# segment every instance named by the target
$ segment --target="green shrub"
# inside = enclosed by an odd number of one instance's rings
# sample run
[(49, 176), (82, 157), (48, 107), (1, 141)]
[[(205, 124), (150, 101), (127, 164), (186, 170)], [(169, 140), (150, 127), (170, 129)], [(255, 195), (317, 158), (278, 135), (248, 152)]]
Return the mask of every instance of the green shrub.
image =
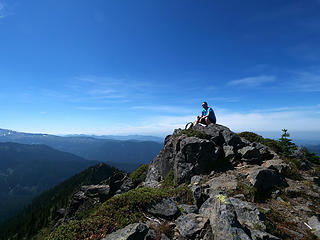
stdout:
[(186, 203), (192, 196), (190, 189), (187, 186), (183, 185), (174, 189), (166, 188), (157, 188), (141, 187), (113, 197), (104, 203), (90, 216), (85, 219), (69, 221), (65, 224), (61, 225), (45, 239), (50, 240), (81, 239), (90, 239), (97, 240), (103, 238), (107, 234), (122, 228), (129, 224), (141, 221), (145, 218), (143, 211), (152, 203), (163, 198), (174, 196)]
[(256, 133), (250, 132), (245, 131), (238, 134), (241, 137), (252, 143), (253, 142), (261, 143), (262, 144), (269, 147), (274, 151), (278, 153), (279, 153), (280, 149), (278, 141), (277, 141), (273, 139), (268, 138), (264, 138)]
[(261, 136), (255, 133), (246, 131), (244, 132), (242, 132), (238, 134), (241, 137), (252, 143), (253, 142), (255, 142), (262, 143), (262, 142), (264, 138)]
[(142, 164), (139, 168), (130, 174), (130, 176), (133, 180), (136, 185), (140, 184), (141, 182), (145, 181), (148, 169), (148, 164)]
[(320, 157), (315, 154), (316, 153), (311, 153), (308, 149), (304, 147), (303, 150), (304, 154), (306, 159), (315, 164), (320, 165)]
[(175, 186), (174, 179), (174, 172), (172, 169), (167, 175), (164, 180), (162, 184), (163, 187), (173, 187)]

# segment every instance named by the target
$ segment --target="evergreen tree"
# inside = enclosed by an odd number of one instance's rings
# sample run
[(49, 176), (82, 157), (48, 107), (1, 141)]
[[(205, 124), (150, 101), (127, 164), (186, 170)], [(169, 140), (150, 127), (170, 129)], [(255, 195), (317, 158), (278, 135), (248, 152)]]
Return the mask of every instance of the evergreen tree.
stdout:
[(293, 140), (289, 138), (290, 136), (290, 135), (287, 129), (282, 129), (282, 135), (278, 142), (279, 142), (279, 145), (281, 154), (285, 155), (286, 156), (291, 156), (293, 152), (293, 151), (297, 149), (297, 146), (291, 141)]

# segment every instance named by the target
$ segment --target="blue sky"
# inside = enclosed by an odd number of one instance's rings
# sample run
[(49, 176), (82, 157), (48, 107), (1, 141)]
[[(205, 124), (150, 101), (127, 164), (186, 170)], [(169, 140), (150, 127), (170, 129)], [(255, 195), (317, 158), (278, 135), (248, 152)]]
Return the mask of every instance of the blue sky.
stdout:
[(43, 0), (0, 0), (0, 106), (1, 112), (0, 127), (19, 131), (61, 134), (77, 133), (100, 134), (134, 134), (163, 135), (171, 133), (174, 128), (182, 127), (201, 112), (201, 102), (206, 101), (216, 112), (218, 123), (228, 126), (235, 131), (280, 132), (283, 127), (294, 133), (301, 133), (304, 138), (320, 136), (320, 116), (320, 1), (272, 0), (199, 0), (137, 0), (133, 1), (113, 0), (71, 0), (65, 1)]

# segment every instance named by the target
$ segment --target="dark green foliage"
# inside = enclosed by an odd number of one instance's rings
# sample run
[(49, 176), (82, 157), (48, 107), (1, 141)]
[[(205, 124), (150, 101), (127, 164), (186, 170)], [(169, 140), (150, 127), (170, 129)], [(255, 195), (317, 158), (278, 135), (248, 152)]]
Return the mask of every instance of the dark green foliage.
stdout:
[(175, 189), (165, 188), (156, 188), (142, 187), (113, 197), (105, 202), (96, 212), (86, 219), (81, 220), (69, 221), (68, 223), (61, 225), (45, 239), (50, 240), (81, 239), (87, 239), (85, 238), (96, 240), (103, 238), (105, 234), (108, 234), (129, 224), (145, 220), (144, 212), (151, 203), (166, 197), (175, 196), (183, 200), (183, 197), (187, 196), (192, 197), (192, 195), (190, 196), (190, 191), (186, 186), (182, 186)]
[(30, 203), (35, 196), (52, 187), (60, 183), (66, 179), (98, 163), (99, 162), (86, 160), (78, 156), (51, 148), (45, 145), (38, 145), (34, 144), (30, 145), (14, 143), (0, 143), (0, 196), (1, 200), (0, 205), (0, 223), (22, 210), (24, 206)]
[(238, 134), (241, 137), (252, 143), (253, 142), (261, 143), (262, 144), (269, 147), (276, 152), (279, 152), (280, 150), (279, 144), (278, 141), (274, 140), (275, 139), (264, 138), (261, 136), (255, 133), (246, 131)]
[(148, 164), (142, 164), (138, 169), (130, 174), (130, 176), (133, 180), (135, 184), (136, 185), (137, 185), (143, 182), (146, 178), (148, 168)]
[(165, 178), (162, 184), (162, 186), (167, 187), (173, 187), (175, 186), (174, 179), (174, 173), (172, 169)]
[(178, 135), (180, 136), (184, 134), (188, 136), (189, 137), (196, 137), (202, 139), (208, 139), (208, 141), (211, 137), (211, 136), (204, 133), (205, 132), (195, 130), (191, 128), (189, 129), (182, 130), (180, 134)]
[(280, 149), (281, 154), (285, 156), (291, 156), (293, 152), (293, 151), (297, 149), (297, 147), (292, 141), (289, 137), (290, 135), (287, 130), (288, 129), (282, 129), (283, 134), (282, 135), (280, 139), (278, 141)]
[(1, 225), (0, 230), (0, 239), (8, 239), (14, 235), (17, 234), (14, 239), (22, 239), (22, 237), (26, 237), (29, 239), (36, 234), (42, 229), (53, 224), (58, 216), (57, 210), (66, 207), (71, 197), (82, 185), (97, 184), (112, 174), (116, 169), (110, 167), (104, 164), (98, 164), (98, 165), (91, 167), (63, 182), (52, 189), (43, 193), (34, 199), (30, 205), (23, 210), (20, 214)]
[(315, 164), (316, 164), (320, 165), (320, 157), (315, 154), (316, 153), (311, 153), (308, 149), (304, 147), (303, 150), (304, 153), (307, 160)]
[(263, 137), (257, 134), (252, 132), (245, 131), (238, 134), (238, 135), (243, 138), (250, 142), (255, 142), (262, 143), (264, 139)]

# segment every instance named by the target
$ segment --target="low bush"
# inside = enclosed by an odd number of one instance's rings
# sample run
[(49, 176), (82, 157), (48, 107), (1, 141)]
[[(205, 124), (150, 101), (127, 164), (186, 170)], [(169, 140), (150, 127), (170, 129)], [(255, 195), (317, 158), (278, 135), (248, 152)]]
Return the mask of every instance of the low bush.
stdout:
[(73, 220), (61, 225), (52, 232), (45, 240), (84, 239), (100, 240), (102, 238), (107, 234), (122, 228), (129, 224), (136, 223), (145, 219), (144, 212), (150, 204), (166, 197), (175, 197), (186, 203), (190, 203), (190, 197), (192, 200), (192, 195), (190, 189), (186, 186), (183, 185), (174, 189), (168, 188), (155, 188), (143, 187), (129, 191), (120, 195), (115, 196), (105, 202), (90, 216), (85, 219), (79, 220)]
[(144, 181), (145, 181), (148, 169), (148, 164), (142, 164), (139, 168), (130, 174), (130, 176), (133, 180), (135, 184), (136, 185), (137, 185), (143, 182)]

